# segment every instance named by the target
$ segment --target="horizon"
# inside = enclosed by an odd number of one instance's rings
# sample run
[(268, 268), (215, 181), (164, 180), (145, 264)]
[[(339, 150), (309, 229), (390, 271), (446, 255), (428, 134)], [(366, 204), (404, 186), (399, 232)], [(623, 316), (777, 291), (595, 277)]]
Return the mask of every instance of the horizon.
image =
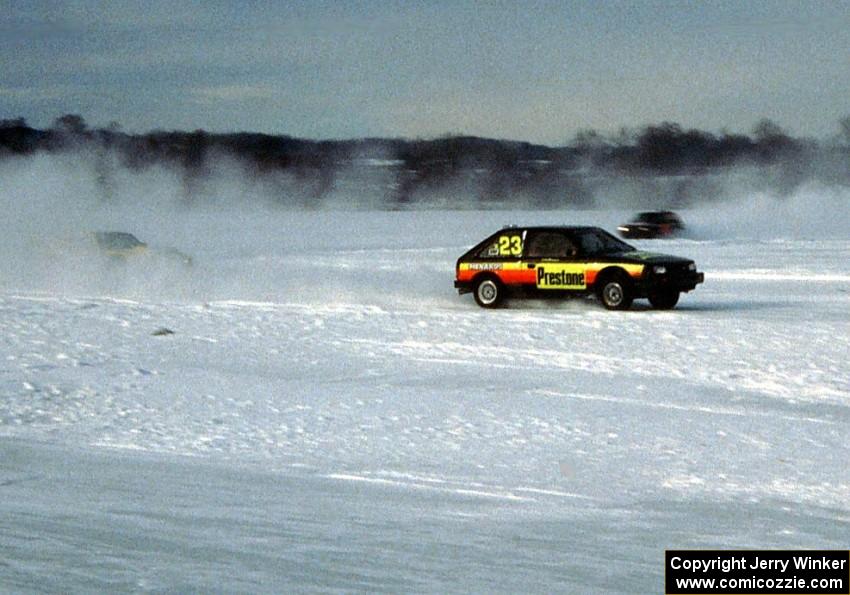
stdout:
[[(413, 144), (438, 142), (444, 140), (474, 139), (488, 142), (525, 145), (555, 150), (579, 148), (586, 141), (577, 136), (589, 132), (592, 136), (591, 145), (595, 140), (610, 147), (624, 147), (631, 146), (652, 129), (661, 130), (671, 127), (680, 135), (696, 133), (718, 141), (728, 138), (743, 137), (757, 143), (764, 133), (758, 130), (760, 126), (771, 130), (766, 134), (783, 136), (793, 142), (802, 143), (810, 142), (817, 146), (824, 141), (850, 142), (850, 114), (835, 123), (842, 130), (823, 140), (805, 136), (796, 136), (772, 120), (763, 117), (750, 131), (736, 131), (725, 129), (717, 131), (683, 127), (679, 122), (665, 121), (649, 123), (641, 127), (622, 127), (619, 131), (612, 133), (592, 129), (579, 131), (578, 135), (560, 144), (550, 144), (514, 138), (494, 137), (460, 133), (446, 133), (430, 137), (394, 136), (372, 136), (337, 138), (313, 138), (297, 136), (285, 133), (276, 134), (257, 130), (230, 130), (222, 131), (202, 129), (181, 129), (157, 127), (145, 131), (126, 130), (120, 122), (112, 121), (102, 126), (89, 123), (83, 114), (67, 113), (56, 117), (49, 123), (43, 126), (37, 125), (20, 116), (11, 118), (0, 118), (0, 127), (22, 126), (38, 132), (57, 132), (61, 134), (84, 134), (88, 132), (103, 132), (130, 137), (141, 137), (161, 134), (168, 135), (191, 135), (200, 133), (213, 137), (223, 137), (245, 135), (270, 137), (317, 144), (324, 143), (347, 143), (392, 142)], [(76, 119), (70, 126), (60, 121), (67, 118)]]

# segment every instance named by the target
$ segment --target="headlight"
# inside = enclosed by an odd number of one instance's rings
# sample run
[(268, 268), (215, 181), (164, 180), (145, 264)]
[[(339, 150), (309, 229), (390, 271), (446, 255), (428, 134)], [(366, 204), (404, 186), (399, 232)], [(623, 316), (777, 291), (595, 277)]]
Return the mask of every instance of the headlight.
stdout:
[(618, 226), (617, 230), (618, 229), (620, 231), (628, 231), (629, 229), (628, 227), (624, 226)]
[(667, 272), (665, 266), (654, 266), (652, 271), (656, 274), (661, 275), (665, 274)]
[(691, 262), (688, 266), (688, 270), (690, 271), (694, 271), (696, 270), (696, 266), (694, 262)]

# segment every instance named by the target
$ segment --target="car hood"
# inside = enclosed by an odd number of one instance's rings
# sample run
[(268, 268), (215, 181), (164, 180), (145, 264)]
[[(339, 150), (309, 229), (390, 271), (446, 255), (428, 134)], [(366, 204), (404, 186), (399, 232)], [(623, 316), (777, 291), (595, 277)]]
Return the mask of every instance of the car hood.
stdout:
[(652, 252), (635, 250), (637, 251), (628, 251), (606, 255), (606, 259), (609, 258), (617, 260), (619, 262), (629, 262), (637, 264), (661, 264), (690, 263), (691, 259), (665, 254)]

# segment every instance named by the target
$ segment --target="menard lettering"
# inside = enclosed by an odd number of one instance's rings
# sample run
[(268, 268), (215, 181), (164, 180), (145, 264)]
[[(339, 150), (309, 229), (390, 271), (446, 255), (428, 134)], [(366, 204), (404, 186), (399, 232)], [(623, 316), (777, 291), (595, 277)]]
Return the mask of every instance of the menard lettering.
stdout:
[(499, 270), (503, 268), (503, 263), (470, 263), (469, 266), (470, 270)]
[(586, 284), (584, 270), (574, 265), (542, 265), (537, 268), (537, 287), (544, 289), (586, 289)]

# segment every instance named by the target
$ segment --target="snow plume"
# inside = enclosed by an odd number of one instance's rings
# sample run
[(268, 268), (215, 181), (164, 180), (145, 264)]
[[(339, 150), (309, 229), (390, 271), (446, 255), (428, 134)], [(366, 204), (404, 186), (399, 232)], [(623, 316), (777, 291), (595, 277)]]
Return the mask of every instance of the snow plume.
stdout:
[[(181, 172), (158, 166), (136, 169), (124, 167), (107, 155), (80, 151), (2, 160), (0, 170), (0, 290), (31, 291), (71, 295), (106, 295), (133, 298), (204, 301), (214, 299), (344, 301), (381, 297), (401, 263), (395, 250), (408, 251), (407, 261), (421, 260), (424, 277), (436, 270), (427, 251), (450, 236), (443, 231), (453, 228), (434, 221), (424, 223), (418, 213), (382, 211), (375, 220), (373, 211), (342, 209), (343, 199), (330, 197), (321, 208), (300, 206), (278, 199), (292, 180), (247, 175), (243, 166), (223, 156), (202, 175), (189, 181)], [(99, 248), (92, 234), (98, 231), (129, 232), (150, 246), (142, 255), (114, 256)], [(432, 283), (416, 280), (406, 284), (412, 297)], [(450, 264), (467, 239), (446, 252), (445, 262)], [(191, 256), (191, 266), (181, 261), (181, 255)]]
[(749, 239), (753, 240), (796, 239), (847, 239), (850, 235), (850, 188), (843, 186), (828, 187), (820, 184), (811, 183), (801, 186), (789, 195), (781, 196), (765, 192), (745, 192), (738, 194), (731, 192), (726, 199), (695, 208), (685, 212), (690, 224), (691, 236), (695, 239), (707, 240), (716, 239)]
[[(203, 231), (202, 209), (193, 207), (186, 194), (185, 180), (173, 171), (156, 167), (136, 171), (119, 166), (112, 156), (80, 151), (0, 160), (0, 244), (4, 257), (0, 263), (0, 286), (9, 289), (28, 289), (55, 292), (134, 293), (160, 290), (158, 285), (167, 284), (181, 253), (190, 254), (208, 241)], [(98, 231), (130, 232), (153, 248), (145, 252), (144, 263), (108, 255), (98, 248), (93, 234)], [(207, 208), (225, 207), (212, 195)], [(239, 195), (233, 194), (231, 203), (237, 203)], [(232, 204), (230, 210), (239, 210)]]
[[(114, 155), (81, 151), (0, 160), (0, 290), (68, 294), (105, 295), (163, 300), (243, 299), (264, 301), (361, 302), (380, 304), (388, 300), (455, 302), (451, 284), (454, 260), (469, 246), (505, 224), (595, 224), (612, 230), (640, 209), (669, 207), (652, 201), (651, 193), (627, 202), (596, 198), (596, 209), (568, 210), (539, 209), (439, 211), (434, 204), (418, 210), (415, 202), (401, 210), (379, 210), (388, 204), (384, 197), (362, 196), (372, 183), (333, 188), (321, 202), (299, 207), (279, 198), (299, 181), (247, 172), (244, 165), (226, 157), (216, 158), (196, 178), (188, 178), (183, 171), (155, 165), (137, 169), (122, 166)], [(732, 180), (725, 185), (721, 199), (678, 209), (695, 240), (736, 239), (756, 240), (824, 238), (847, 239), (850, 226), (850, 188), (806, 183), (787, 194), (772, 194)], [(92, 231), (129, 231), (151, 247), (143, 258), (109, 256), (96, 246)], [(383, 164), (353, 162), (347, 180), (355, 180), (358, 168), (381, 168)], [(180, 260), (180, 254), (192, 256), (191, 267)], [(382, 173), (391, 182), (391, 167)]]

